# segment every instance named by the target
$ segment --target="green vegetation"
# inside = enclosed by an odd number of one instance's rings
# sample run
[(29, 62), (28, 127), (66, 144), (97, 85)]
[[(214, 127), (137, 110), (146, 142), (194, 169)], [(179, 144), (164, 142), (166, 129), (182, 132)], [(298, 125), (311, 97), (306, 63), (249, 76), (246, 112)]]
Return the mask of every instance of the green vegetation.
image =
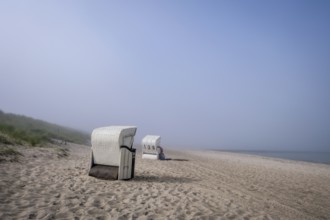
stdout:
[(16, 150), (11, 148), (5, 147), (7, 146), (1, 146), (0, 144), (0, 162), (8, 160), (12, 162), (17, 162), (19, 157), (23, 155), (22, 154)]
[(0, 131), (0, 144), (10, 145), (14, 145), (15, 144), (15, 140), (14, 140), (7, 135), (3, 133)]
[(14, 155), (20, 155), (22, 154), (17, 151), (11, 148), (6, 148), (8, 147), (1, 146), (0, 149), (0, 154), (1, 156)]
[(5, 113), (0, 110), (0, 143), (8, 145), (21, 144), (27, 144), (33, 146), (38, 146), (42, 144), (54, 142), (54, 140), (59, 140), (65, 142), (71, 142), (81, 144), (87, 144), (90, 138), (89, 134), (84, 133), (76, 130), (53, 124), (40, 120), (35, 119), (28, 117), (9, 113)]

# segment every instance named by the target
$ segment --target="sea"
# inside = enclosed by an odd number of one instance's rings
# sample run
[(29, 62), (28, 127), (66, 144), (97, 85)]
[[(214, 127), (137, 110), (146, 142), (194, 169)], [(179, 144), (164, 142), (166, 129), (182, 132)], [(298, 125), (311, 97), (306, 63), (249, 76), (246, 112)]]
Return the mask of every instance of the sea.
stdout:
[(317, 163), (330, 164), (330, 152), (303, 152), (283, 151), (257, 151), (237, 150), (222, 150), (224, 151), (238, 153), (242, 153), (246, 154), (262, 156), (266, 157), (277, 158), (292, 160), (310, 162)]

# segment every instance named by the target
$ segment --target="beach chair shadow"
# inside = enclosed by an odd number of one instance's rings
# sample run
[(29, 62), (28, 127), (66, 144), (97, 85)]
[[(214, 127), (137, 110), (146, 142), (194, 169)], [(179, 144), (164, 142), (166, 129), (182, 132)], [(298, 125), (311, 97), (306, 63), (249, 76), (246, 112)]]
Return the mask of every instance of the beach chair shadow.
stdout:
[(142, 182), (151, 182), (168, 183), (188, 183), (193, 182), (198, 180), (192, 178), (186, 177), (182, 177), (164, 176), (155, 176), (151, 175), (147, 176), (142, 176), (142, 175), (140, 176), (135, 176), (135, 178), (131, 181)]
[(190, 161), (187, 159), (173, 158), (167, 158), (163, 160), (168, 161), (182, 161), (180, 162)]

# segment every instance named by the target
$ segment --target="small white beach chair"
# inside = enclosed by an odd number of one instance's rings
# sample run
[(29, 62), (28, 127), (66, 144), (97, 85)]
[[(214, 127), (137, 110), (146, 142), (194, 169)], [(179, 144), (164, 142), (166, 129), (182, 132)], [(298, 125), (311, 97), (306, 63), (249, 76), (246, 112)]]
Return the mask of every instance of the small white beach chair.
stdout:
[(145, 159), (152, 159), (156, 160), (160, 159), (160, 153), (162, 153), (162, 149), (160, 146), (161, 137), (156, 135), (146, 135), (142, 140), (141, 147), (142, 145), (142, 158)]
[(94, 129), (91, 136), (91, 141), (92, 145), (91, 150), (91, 157), (89, 175), (92, 176), (105, 179), (111, 179), (126, 180), (130, 179), (134, 177), (135, 161), (135, 157), (136, 149), (133, 148), (134, 137), (136, 133), (137, 127), (131, 126), (110, 126), (108, 127), (103, 127)]

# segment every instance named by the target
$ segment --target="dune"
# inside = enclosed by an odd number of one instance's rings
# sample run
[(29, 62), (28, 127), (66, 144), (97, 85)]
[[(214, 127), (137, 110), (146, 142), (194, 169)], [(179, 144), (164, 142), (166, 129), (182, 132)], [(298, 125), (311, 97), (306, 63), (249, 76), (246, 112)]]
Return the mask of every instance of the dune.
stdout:
[(328, 219), (330, 215), (330, 165), (266, 158), (255, 156), (233, 153), (210, 151), (177, 151), (165, 149), (166, 156), (173, 159), (165, 161), (141, 160), (141, 151), (137, 153), (136, 161), (135, 178), (128, 181), (107, 181), (88, 176), (89, 147), (75, 144), (68, 144), (67, 149), (68, 154), (63, 155), (50, 148), (20, 148), (20, 152), (25, 156), (19, 158), (19, 162), (0, 162), (1, 179), (0, 184), (0, 219)]

